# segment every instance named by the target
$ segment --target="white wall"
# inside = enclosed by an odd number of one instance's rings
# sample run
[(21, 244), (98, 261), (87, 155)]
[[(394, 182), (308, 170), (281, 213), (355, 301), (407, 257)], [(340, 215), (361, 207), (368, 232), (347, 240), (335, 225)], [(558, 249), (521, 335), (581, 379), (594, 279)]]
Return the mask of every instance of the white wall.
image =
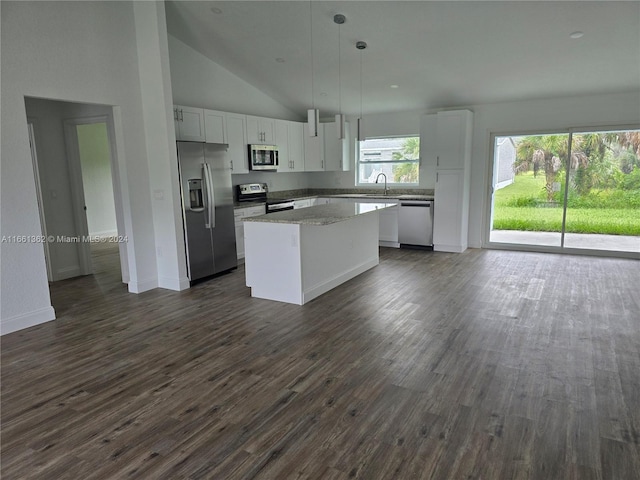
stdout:
[[(41, 235), (26, 124), (24, 97), (28, 96), (116, 106), (113, 110), (116, 140), (116, 152), (124, 213), (125, 232), (129, 238), (126, 248), (129, 261), (129, 290), (137, 293), (158, 286), (158, 264), (172, 263), (178, 271), (181, 260), (178, 250), (164, 252), (164, 258), (157, 257), (151, 200), (154, 179), (150, 180), (146, 137), (155, 133), (156, 124), (145, 129), (145, 118), (141, 92), (153, 87), (141, 81), (138, 63), (138, 47), (132, 2), (4, 2), (0, 3), (1, 29), (1, 210), (0, 233), (4, 235)], [(42, 245), (35, 243), (1, 243), (0, 250), (2, 267), (0, 274), (0, 327), (4, 333), (53, 319), (54, 313), (50, 300)], [(170, 86), (170, 79), (155, 77), (153, 83), (162, 82)], [(164, 11), (164, 3), (150, 3), (155, 7)], [(171, 109), (166, 110), (167, 123), (171, 123)], [(175, 283), (179, 283), (181, 276), (176, 274)]]
[(169, 54), (171, 69), (171, 80), (173, 92), (173, 100), (175, 104), (245, 114), (288, 120), (303, 121), (301, 116), (286, 108), (258, 89), (169, 34)]

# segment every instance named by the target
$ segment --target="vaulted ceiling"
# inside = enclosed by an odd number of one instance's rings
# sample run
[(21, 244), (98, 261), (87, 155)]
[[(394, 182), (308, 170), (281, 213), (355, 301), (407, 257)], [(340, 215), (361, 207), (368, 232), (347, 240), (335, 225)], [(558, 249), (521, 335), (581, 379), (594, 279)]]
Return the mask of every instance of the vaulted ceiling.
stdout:
[[(640, 2), (583, 1), (357, 1), (168, 1), (166, 7), (169, 33), (294, 111), (303, 114), (313, 101), (323, 114), (338, 113), (340, 86), (343, 113), (359, 114), (361, 92), (363, 113), (403, 111), (574, 95), (640, 90)], [(332, 19), (337, 13), (345, 15), (347, 21), (339, 27)], [(355, 42), (362, 40), (369, 45), (364, 51), (356, 50)], [(570, 38), (574, 32), (583, 32), (582, 38)], [(362, 91), (359, 85), (362, 66)]]

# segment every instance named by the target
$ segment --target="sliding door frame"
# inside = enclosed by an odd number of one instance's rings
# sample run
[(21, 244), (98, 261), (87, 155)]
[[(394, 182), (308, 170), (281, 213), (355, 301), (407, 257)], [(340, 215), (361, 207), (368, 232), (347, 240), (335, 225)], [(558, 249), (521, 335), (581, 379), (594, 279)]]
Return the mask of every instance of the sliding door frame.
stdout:
[(569, 179), (570, 179), (568, 165), (564, 165), (567, 172), (565, 176), (565, 189), (563, 203), (563, 214), (560, 245), (556, 246), (508, 243), (490, 241), (491, 228), (493, 223), (493, 203), (495, 164), (495, 145), (496, 137), (542, 135), (568, 135), (568, 153), (566, 161), (570, 163), (573, 135), (577, 133), (593, 133), (617, 131), (640, 130), (640, 124), (623, 124), (621, 125), (606, 125), (571, 127), (560, 129), (522, 130), (506, 132), (489, 132), (489, 155), (483, 225), (482, 248), (547, 253), (560, 253), (565, 254), (640, 259), (640, 253), (636, 252), (565, 247), (564, 245), (566, 222)]

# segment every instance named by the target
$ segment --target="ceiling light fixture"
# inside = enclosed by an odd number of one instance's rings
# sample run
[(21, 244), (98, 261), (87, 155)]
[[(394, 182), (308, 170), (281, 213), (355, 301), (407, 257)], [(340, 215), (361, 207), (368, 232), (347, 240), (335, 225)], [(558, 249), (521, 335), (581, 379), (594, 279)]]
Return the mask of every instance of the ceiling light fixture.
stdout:
[(399, 87), (400, 86), (396, 84), (392, 84), (391, 86), (390, 84), (390, 88), (394, 89), (398, 89)]
[(570, 38), (574, 39), (578, 39), (583, 37), (584, 35), (585, 34), (581, 31), (575, 31), (570, 34)]
[(363, 128), (363, 115), (362, 110), (363, 100), (362, 102), (363, 94), (363, 63), (362, 54), (363, 50), (367, 48), (367, 44), (363, 41), (359, 41), (356, 43), (356, 47), (360, 52), (360, 116), (357, 120), (357, 141), (363, 141), (365, 140)]
[(336, 14), (334, 17), (334, 21), (338, 26), (338, 83), (339, 105), (339, 113), (335, 115), (335, 119), (337, 130), (337, 135), (339, 139), (345, 139), (345, 116), (342, 112), (341, 101), (341, 54), (340, 50), (341, 44), (341, 30), (340, 26), (345, 23), (346, 19), (344, 15)]
[(221, 14), (222, 12), (223, 11), (219, 8), (217, 7), (213, 7), (212, 6), (211, 11), (216, 14)]
[(314, 84), (314, 68), (313, 45), (313, 39), (312, 0), (309, 1), (310, 21), (310, 34), (311, 80), (311, 85), (312, 109), (307, 109), (307, 116), (309, 136), (314, 137), (318, 137), (319, 115), (319, 109), (315, 109)]

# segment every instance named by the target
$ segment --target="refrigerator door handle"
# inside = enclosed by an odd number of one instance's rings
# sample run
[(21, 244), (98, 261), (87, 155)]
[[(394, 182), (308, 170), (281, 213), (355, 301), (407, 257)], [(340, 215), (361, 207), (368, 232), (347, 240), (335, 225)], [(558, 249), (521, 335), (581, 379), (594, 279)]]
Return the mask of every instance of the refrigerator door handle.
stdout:
[(205, 185), (206, 190), (207, 206), (207, 216), (206, 220), (205, 227), (210, 229), (215, 227), (215, 204), (213, 187), (213, 183), (211, 175), (210, 165), (206, 161), (203, 165), (203, 181)]

